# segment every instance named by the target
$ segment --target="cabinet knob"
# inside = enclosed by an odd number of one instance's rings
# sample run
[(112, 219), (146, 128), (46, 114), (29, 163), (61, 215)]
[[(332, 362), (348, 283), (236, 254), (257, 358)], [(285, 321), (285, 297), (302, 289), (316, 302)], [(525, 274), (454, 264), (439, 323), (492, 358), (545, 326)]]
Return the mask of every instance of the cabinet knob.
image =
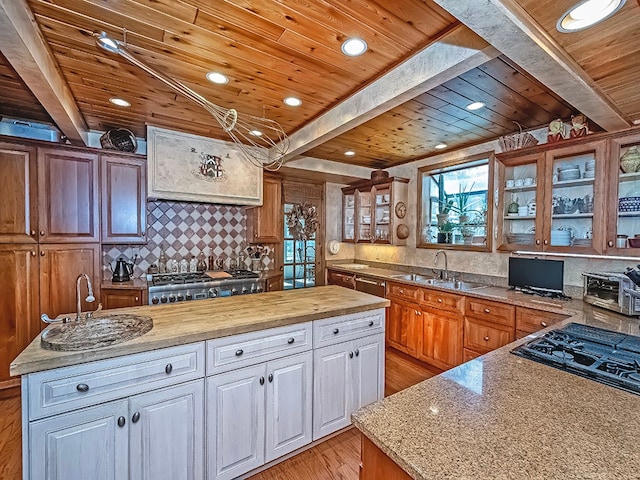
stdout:
[(368, 325), (370, 327), (374, 325), (374, 322), (372, 321), (370, 321)]
[(260, 377), (259, 381), (260, 385), (264, 385), (265, 381), (265, 379), (262, 375), (262, 377)]
[(443, 299), (442, 298), (438, 298), (437, 301), (439, 303), (443, 303)]
[(415, 312), (417, 313), (417, 316), (421, 316), (422, 314), (422, 312), (420, 311)]
[(288, 344), (293, 344), (295, 340), (293, 337), (291, 339), (290, 337), (287, 341)]
[(352, 358), (353, 358), (354, 354), (353, 352), (349, 352), (349, 357)]
[(126, 420), (124, 416), (120, 416), (117, 421), (118, 426), (120, 427), (124, 427), (126, 423)]
[(486, 314), (490, 313), (490, 309), (489, 308), (485, 308), (484, 311), (484, 313), (488, 313)]
[(547, 239), (545, 239), (543, 243), (545, 244), (543, 245), (548, 245), (549, 243)]
[(490, 340), (489, 336), (486, 336), (482, 339), (487, 342), (488, 341)]
[(170, 374), (172, 372), (173, 368), (172, 364), (170, 363), (165, 366), (165, 370), (166, 374)]
[(547, 327), (548, 325), (546, 322), (542, 321), (541, 320), (540, 325), (543, 327)]
[(31, 230), (30, 233), (31, 236), (35, 236), (36, 235), (36, 231), (35, 230)]
[(333, 331), (333, 334), (337, 334), (339, 333), (339, 329), (337, 328), (336, 327)]
[(242, 349), (238, 349), (235, 353), (236, 356), (240, 356), (244, 353)]
[(37, 255), (35, 251), (31, 251), (30, 253), (32, 257), (35, 257)]
[(44, 236), (45, 234), (45, 230), (40, 230), (40, 236)]
[(535, 245), (540, 245), (540, 239), (536, 239), (535, 243), (537, 244)]
[(611, 240), (610, 239), (607, 243), (608, 247), (612, 247), (614, 246), (614, 242)]
[(139, 297), (137, 295), (135, 298), (136, 303), (137, 302), (139, 301)]
[(358, 357), (360, 352), (359, 353), (359, 349), (356, 349), (355, 354), (356, 357)]
[(132, 417), (132, 421), (133, 423), (137, 423), (139, 421), (140, 417), (140, 412), (135, 412)]
[(273, 375), (272, 373), (268, 375), (268, 380), (270, 383), (273, 382)]
[(402, 294), (404, 294), (404, 290), (403, 289), (399, 289), (399, 293)]
[(82, 392), (86, 392), (89, 390), (89, 386), (87, 384), (83, 383), (76, 385), (76, 387), (77, 391)]
[(45, 252), (44, 251), (40, 251), (40, 256), (45, 256)]
[(141, 233), (142, 236), (145, 236), (146, 234), (145, 230), (144, 232), (143, 230)]

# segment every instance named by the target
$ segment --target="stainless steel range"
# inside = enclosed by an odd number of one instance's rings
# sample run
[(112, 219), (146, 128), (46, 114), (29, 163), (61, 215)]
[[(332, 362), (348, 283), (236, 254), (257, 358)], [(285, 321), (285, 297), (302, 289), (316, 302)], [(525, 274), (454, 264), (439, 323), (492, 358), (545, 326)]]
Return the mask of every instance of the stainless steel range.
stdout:
[(152, 275), (148, 285), (148, 305), (155, 305), (212, 298), (255, 293), (261, 293), (264, 289), (264, 282), (260, 280), (257, 273), (246, 270), (225, 271), (230, 277), (226, 278), (213, 279), (204, 272), (162, 274)]
[(579, 375), (640, 395), (640, 337), (611, 331), (576, 323), (571, 323), (562, 328), (551, 331), (512, 350), (514, 354)]

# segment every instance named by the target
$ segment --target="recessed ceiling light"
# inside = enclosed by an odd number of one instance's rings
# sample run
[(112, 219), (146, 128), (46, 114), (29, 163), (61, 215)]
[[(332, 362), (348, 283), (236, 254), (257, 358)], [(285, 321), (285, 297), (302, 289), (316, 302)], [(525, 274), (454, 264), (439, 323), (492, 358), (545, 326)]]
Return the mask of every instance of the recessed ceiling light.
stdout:
[(258, 130), (251, 130), (249, 133), (254, 136), (258, 137), (262, 136), (262, 132)]
[(348, 150), (350, 151), (346, 151), (345, 150), (344, 155), (349, 156), (354, 156), (356, 153), (354, 151)]
[(443, 149), (447, 148), (447, 144), (444, 143), (440, 143), (434, 146), (435, 149)]
[(298, 98), (294, 97), (287, 97), (283, 100), (286, 105), (294, 107), (300, 106), (302, 104), (302, 100)]
[(225, 84), (229, 82), (229, 80), (227, 76), (221, 73), (217, 72), (209, 72), (206, 74), (206, 78), (213, 83), (218, 84)]
[(473, 102), (466, 106), (466, 110), (467, 109), (471, 111), (477, 110), (485, 106), (486, 105), (482, 102)]
[(366, 52), (368, 47), (366, 42), (359, 38), (351, 38), (342, 43), (341, 49), (344, 54), (348, 56), (357, 56), (361, 55)]
[(129, 101), (120, 98), (114, 97), (113, 97), (108, 100), (113, 104), (122, 107), (130, 107), (131, 105)]
[(561, 32), (568, 33), (583, 30), (604, 20), (614, 14), (625, 4), (626, 0), (583, 0), (576, 4), (563, 15), (559, 19), (556, 26), (557, 30)]

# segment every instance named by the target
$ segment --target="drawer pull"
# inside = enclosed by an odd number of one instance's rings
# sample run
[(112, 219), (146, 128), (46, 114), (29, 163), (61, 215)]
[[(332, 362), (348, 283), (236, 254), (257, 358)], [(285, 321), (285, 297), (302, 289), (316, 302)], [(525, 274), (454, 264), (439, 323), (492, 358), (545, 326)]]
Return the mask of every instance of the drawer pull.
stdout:
[(265, 381), (265, 379), (262, 375), (262, 377), (260, 377), (259, 381), (260, 385), (264, 385)]
[(483, 340), (487, 342), (490, 340), (489, 336), (485, 336)]
[(295, 340), (293, 337), (291, 339), (290, 337), (287, 341), (288, 344), (293, 344)]
[(139, 421), (140, 417), (140, 412), (135, 412), (132, 417), (132, 421), (133, 423), (137, 423)]
[(165, 370), (166, 374), (170, 374), (172, 372), (173, 368), (172, 364), (170, 363), (165, 366)]
[(273, 382), (273, 374), (269, 374), (268, 376), (268, 380), (270, 383)]
[(546, 322), (542, 321), (541, 320), (540, 325), (543, 327), (547, 327), (548, 325)]
[(339, 329), (337, 328), (336, 327), (333, 331), (333, 334), (337, 334), (339, 333)]
[(124, 416), (120, 416), (117, 421), (118, 426), (122, 428), (123, 427), (125, 426), (126, 422), (126, 420)]
[(349, 352), (349, 357), (352, 358), (353, 358), (354, 354), (353, 352)]
[(76, 385), (76, 387), (77, 391), (82, 392), (86, 392), (89, 390), (89, 386), (87, 384), (83, 383)]
[(235, 353), (235, 355), (239, 357), (240, 356), (244, 354), (242, 353), (244, 353), (242, 349), (238, 349)]
[(370, 321), (368, 325), (370, 327), (374, 325), (374, 321)]
[(490, 313), (490, 309), (489, 308), (485, 308), (484, 311), (484, 313), (488, 313), (486, 314)]

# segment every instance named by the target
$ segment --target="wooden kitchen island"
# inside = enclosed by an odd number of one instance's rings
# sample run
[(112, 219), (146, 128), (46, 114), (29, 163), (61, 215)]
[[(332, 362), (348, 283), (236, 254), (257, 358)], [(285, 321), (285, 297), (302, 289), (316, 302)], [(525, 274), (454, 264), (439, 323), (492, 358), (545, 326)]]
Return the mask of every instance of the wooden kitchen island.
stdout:
[[(364, 408), (353, 415), (354, 424), (363, 434), (363, 450), (361, 480), (396, 479), (432, 480), (441, 479), (471, 480), (544, 479), (586, 480), (640, 478), (640, 456), (637, 452), (637, 440), (640, 436), (640, 423), (637, 418), (640, 407), (640, 396), (513, 355), (510, 350), (523, 339), (450, 370)], [(640, 334), (639, 321), (617, 315), (580, 313), (564, 321), (582, 323), (636, 335)]]
[[(135, 339), (102, 348), (72, 352), (53, 351), (42, 349), (39, 335), (11, 364), (11, 375), (22, 375), (23, 449), (23, 479), (104, 479), (151, 478), (161, 480), (233, 479), (251, 473), (350, 425), (351, 413), (384, 397), (384, 359), (385, 299), (335, 286), (189, 302), (175, 305), (134, 307), (99, 313), (101, 317), (122, 313), (152, 317), (153, 330)], [(65, 328), (61, 323), (46, 330)]]

